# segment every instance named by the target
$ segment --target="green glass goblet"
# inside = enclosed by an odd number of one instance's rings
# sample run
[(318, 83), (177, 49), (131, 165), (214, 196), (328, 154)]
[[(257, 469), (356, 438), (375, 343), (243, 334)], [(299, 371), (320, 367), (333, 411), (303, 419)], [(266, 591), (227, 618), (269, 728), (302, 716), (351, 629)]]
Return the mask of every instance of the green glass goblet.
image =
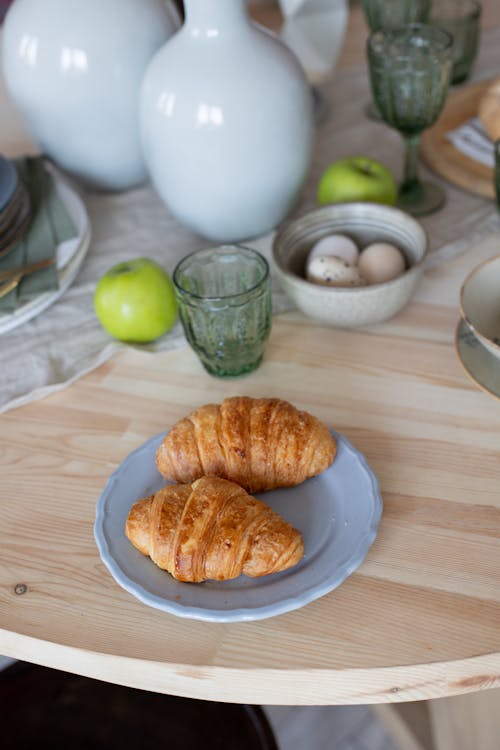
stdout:
[(427, 128), (434, 124), (443, 108), (449, 88), (452, 66), (452, 48), (453, 40), (450, 34), (441, 28), (419, 24), (412, 24), (390, 31), (377, 31), (370, 35), (367, 45), (367, 51), (372, 92), (384, 122), (400, 132), (406, 141), (406, 151), (404, 179), (399, 189), (398, 206), (414, 216), (419, 216), (434, 212), (443, 206), (446, 197), (442, 188), (434, 184), (421, 182), (418, 175), (418, 156), (420, 135)]
[(482, 8), (478, 0), (433, 0), (430, 23), (445, 29), (453, 36), (453, 54), (452, 85), (463, 83), (469, 77), (472, 65), (477, 55), (480, 37), (480, 24)]
[(431, 6), (431, 0), (362, 0), (362, 5), (365, 17), (369, 28), (371, 32), (382, 30), (389, 30), (413, 23), (426, 23), (429, 17)]
[[(389, 30), (413, 23), (427, 23), (430, 14), (431, 0), (362, 0), (362, 6), (367, 25), (370, 31)], [(380, 120), (381, 116), (373, 99), (364, 108), (365, 115), (371, 119)]]

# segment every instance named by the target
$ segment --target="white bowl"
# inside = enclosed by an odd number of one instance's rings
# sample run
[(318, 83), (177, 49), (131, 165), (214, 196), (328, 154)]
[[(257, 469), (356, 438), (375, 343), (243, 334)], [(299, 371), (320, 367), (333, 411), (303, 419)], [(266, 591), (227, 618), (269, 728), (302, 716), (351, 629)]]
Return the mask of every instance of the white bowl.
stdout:
[(462, 317), (469, 327), (480, 341), (496, 358), (500, 359), (500, 254), (483, 262), (468, 275), (463, 284), (460, 291), (460, 304)]
[[(321, 323), (337, 327), (353, 327), (378, 323), (392, 317), (409, 302), (421, 278), (428, 249), (427, 235), (421, 225), (414, 219), (399, 209), (379, 204), (359, 202), (333, 204), (310, 212), (284, 226), (277, 234), (273, 244), (273, 260), (278, 279), (285, 292), (303, 313)], [(360, 249), (376, 241), (384, 241), (396, 245), (405, 256), (407, 269), (403, 274), (388, 282), (366, 286), (348, 288), (318, 285), (305, 280), (305, 264), (307, 256), (314, 244), (323, 237), (335, 233), (346, 234), (354, 240)]]

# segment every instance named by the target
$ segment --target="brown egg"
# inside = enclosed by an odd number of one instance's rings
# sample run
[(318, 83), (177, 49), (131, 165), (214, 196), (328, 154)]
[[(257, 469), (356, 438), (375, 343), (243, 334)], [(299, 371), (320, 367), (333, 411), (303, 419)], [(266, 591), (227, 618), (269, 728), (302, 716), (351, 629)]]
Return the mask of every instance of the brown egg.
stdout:
[(395, 246), (386, 242), (376, 242), (363, 249), (358, 260), (358, 269), (361, 275), (366, 279), (369, 284), (383, 283), (391, 280), (402, 274), (406, 268), (406, 263), (405, 258), (401, 251)]

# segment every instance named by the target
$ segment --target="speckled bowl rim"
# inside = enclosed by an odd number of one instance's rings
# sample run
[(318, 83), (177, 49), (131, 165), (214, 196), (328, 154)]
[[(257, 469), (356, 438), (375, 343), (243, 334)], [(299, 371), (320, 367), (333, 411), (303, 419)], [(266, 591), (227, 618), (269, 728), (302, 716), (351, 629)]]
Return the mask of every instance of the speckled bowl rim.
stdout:
[[(429, 243), (428, 234), (424, 227), (413, 217), (407, 213), (395, 207), (369, 202), (345, 202), (310, 210), (304, 213), (280, 228), (275, 236), (272, 246), (272, 256), (274, 264), (279, 271), (299, 287), (301, 286), (305, 289), (314, 289), (315, 293), (324, 293), (328, 295), (365, 294), (363, 295), (377, 294), (381, 291), (394, 286), (403, 279), (420, 272), (424, 266), (429, 254)], [(403, 216), (414, 223), (415, 228), (421, 235), (423, 247), (423, 253), (421, 258), (418, 262), (414, 263), (403, 273), (389, 281), (385, 282), (356, 287), (338, 287), (315, 284), (292, 272), (279, 261), (276, 248), (281, 237), (287, 232), (298, 222), (309, 216), (318, 215), (322, 213), (326, 216), (333, 205), (347, 208), (351, 206), (366, 206), (375, 213), (380, 211), (389, 214)]]
[(460, 288), (459, 297), (459, 301), (461, 316), (482, 344), (486, 345), (490, 350), (494, 349), (497, 357), (500, 358), (500, 345), (480, 332), (470, 319), (465, 310), (464, 303), (464, 295), (466, 286), (480, 270), (491, 263), (500, 261), (500, 253), (483, 261), (468, 273), (463, 282)]

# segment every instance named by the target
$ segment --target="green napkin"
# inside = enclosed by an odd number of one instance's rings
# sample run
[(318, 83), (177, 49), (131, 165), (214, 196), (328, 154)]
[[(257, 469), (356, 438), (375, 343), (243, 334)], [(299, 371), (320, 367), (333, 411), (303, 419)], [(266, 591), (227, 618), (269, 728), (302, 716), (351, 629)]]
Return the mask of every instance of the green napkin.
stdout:
[[(55, 257), (56, 247), (62, 242), (77, 235), (77, 230), (57, 192), (52, 176), (46, 168), (41, 158), (26, 157), (15, 162), (20, 176), (30, 195), (32, 210), (32, 219), (28, 229), (21, 242), (4, 258), (0, 259), (0, 270), (6, 270), (42, 260)], [(0, 299), (0, 314), (12, 313), (19, 305), (45, 292), (58, 290), (58, 277), (56, 265), (25, 276), (14, 290)]]

